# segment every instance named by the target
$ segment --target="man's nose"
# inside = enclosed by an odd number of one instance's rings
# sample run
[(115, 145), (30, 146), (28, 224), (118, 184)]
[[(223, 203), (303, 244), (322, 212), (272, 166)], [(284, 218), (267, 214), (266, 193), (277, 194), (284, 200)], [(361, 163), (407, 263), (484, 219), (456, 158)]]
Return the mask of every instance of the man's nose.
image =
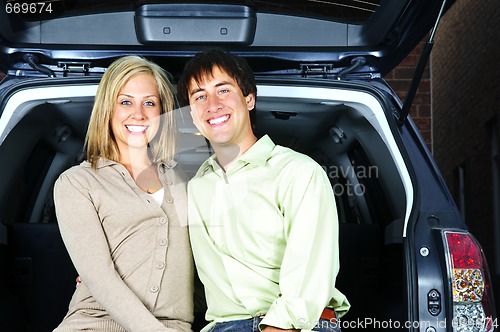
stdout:
[(217, 95), (213, 94), (215, 95), (210, 96), (208, 100), (208, 106), (207, 110), (210, 112), (216, 113), (222, 110), (223, 106), (220, 99)]

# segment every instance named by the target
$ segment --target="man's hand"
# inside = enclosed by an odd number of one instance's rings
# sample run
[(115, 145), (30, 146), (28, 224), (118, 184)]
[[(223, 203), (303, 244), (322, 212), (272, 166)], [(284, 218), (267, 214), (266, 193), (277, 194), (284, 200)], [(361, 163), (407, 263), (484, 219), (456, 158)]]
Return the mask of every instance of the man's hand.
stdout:
[(270, 326), (268, 326), (262, 330), (264, 331), (262, 332), (269, 332), (286, 331), (301, 331), (298, 329), (282, 329)]

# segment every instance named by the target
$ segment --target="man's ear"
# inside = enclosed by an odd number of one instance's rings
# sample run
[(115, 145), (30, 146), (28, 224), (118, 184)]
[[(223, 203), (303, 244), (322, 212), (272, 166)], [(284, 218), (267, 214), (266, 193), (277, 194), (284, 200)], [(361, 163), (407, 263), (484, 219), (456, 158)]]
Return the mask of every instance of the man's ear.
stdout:
[(249, 111), (253, 109), (254, 109), (255, 105), (255, 95), (252, 93), (249, 94), (249, 95), (245, 97), (246, 103), (247, 104), (247, 108)]

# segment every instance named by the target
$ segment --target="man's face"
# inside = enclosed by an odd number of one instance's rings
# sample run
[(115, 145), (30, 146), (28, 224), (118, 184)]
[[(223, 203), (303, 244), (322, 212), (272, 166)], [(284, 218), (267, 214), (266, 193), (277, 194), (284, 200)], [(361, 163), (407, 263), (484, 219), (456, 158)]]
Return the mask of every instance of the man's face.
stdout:
[(255, 103), (255, 96), (251, 94), (245, 97), (243, 94), (236, 81), (218, 67), (214, 67), (212, 71), (212, 75), (204, 77), (198, 85), (193, 79), (189, 84), (188, 91), (193, 122), (200, 132), (210, 141), (212, 145), (218, 145), (235, 144), (241, 147), (246, 142), (254, 137), (252, 130), (249, 113), (254, 107)]

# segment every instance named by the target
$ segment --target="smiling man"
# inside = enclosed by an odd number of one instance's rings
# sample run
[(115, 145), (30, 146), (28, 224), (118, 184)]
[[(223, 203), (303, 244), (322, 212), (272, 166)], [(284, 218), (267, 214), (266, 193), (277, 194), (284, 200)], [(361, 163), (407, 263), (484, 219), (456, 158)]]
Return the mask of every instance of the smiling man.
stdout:
[(208, 309), (205, 317), (210, 323), (203, 331), (265, 331), (296, 330), (341, 331), (336, 319), (348, 310), (349, 304), (343, 294), (334, 287), (339, 267), (338, 236), (338, 221), (334, 195), (328, 179), (322, 168), (310, 158), (285, 147), (275, 145), (267, 134), (259, 139), (253, 132), (250, 113), (254, 112), (257, 90), (253, 73), (244, 59), (220, 50), (211, 50), (199, 54), (189, 61), (178, 84), (178, 93), (181, 104), (190, 106), (194, 124), (210, 142), (215, 154), (202, 164), (198, 172), (188, 185), (190, 239), (199, 276), (205, 288)]
[(210, 142), (217, 156), (217, 160), (224, 169), (240, 155), (250, 148), (257, 140), (250, 125), (249, 111), (254, 110), (256, 91), (244, 95), (235, 79), (217, 66), (212, 71), (208, 77), (201, 78), (200, 82), (196, 79), (189, 85), (188, 94), (194, 123), (199, 130)]

